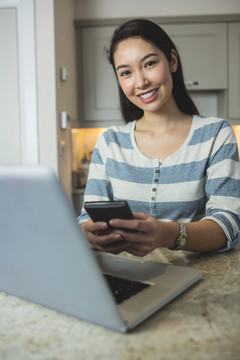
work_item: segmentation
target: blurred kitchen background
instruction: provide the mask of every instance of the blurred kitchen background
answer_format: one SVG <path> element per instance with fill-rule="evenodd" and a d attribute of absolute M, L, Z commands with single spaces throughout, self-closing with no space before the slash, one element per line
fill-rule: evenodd
<path fill-rule="evenodd" d="M 115 27 L 129 18 L 143 17 L 151 19 L 163 26 L 175 42 L 182 57 L 185 79 L 193 98 L 202 114 L 221 117 L 229 120 L 235 131 L 240 147 L 240 0 L 201 0 L 174 0 L 170 2 L 165 0 L 120 0 L 0 0 L 0 46 L 1 50 L 0 63 L 0 164 L 41 164 L 49 166 L 57 172 L 69 199 L 73 204 L 77 216 L 81 208 L 91 154 L 97 139 L 109 126 L 121 123 L 118 101 L 118 96 L 113 72 L 104 55 L 104 50 Z"/>

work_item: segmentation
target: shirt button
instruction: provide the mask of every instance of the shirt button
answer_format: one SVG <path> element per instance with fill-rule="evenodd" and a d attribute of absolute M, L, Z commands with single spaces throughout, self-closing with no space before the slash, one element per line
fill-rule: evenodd
<path fill-rule="evenodd" d="M 155 192 L 158 190 L 155 188 L 153 188 L 152 191 Z"/>
<path fill-rule="evenodd" d="M 158 182 L 158 179 L 154 179 L 154 182 Z"/>
<path fill-rule="evenodd" d="M 156 170 L 155 173 L 160 173 L 160 170 Z"/>
<path fill-rule="evenodd" d="M 154 201 L 157 199 L 154 197 L 152 197 L 151 200 Z"/>

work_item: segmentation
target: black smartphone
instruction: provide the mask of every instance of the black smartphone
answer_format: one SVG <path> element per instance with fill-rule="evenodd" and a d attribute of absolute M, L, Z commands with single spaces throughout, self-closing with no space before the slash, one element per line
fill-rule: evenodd
<path fill-rule="evenodd" d="M 108 221 L 114 218 L 129 219 L 134 219 L 134 217 L 127 201 L 90 201 L 84 203 L 84 207 L 87 212 L 91 218 L 94 222 L 101 221 L 110 222 Z"/>

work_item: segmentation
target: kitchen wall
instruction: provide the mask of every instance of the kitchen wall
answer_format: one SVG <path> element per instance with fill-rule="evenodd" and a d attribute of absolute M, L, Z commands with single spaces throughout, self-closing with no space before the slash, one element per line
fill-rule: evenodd
<path fill-rule="evenodd" d="M 75 11 L 75 0 L 54 0 L 55 36 L 55 46 L 56 98 L 57 128 L 58 150 L 58 162 L 59 176 L 63 184 L 69 198 L 70 200 L 72 196 L 72 178 L 71 180 L 72 172 L 72 152 L 71 128 L 77 119 L 77 81 L 75 36 L 74 19 L 76 14 Z M 69 119 L 65 130 L 60 127 L 60 115 L 62 111 L 66 112 Z M 60 71 L 63 67 L 66 71 L 66 81 L 61 80 Z"/>
<path fill-rule="evenodd" d="M 133 0 L 76 0 L 76 19 L 106 19 L 113 18 L 146 17 L 183 16 L 218 15 L 224 15 L 240 13 L 240 1 L 238 0 L 191 0 L 149 0 L 147 1 Z"/>

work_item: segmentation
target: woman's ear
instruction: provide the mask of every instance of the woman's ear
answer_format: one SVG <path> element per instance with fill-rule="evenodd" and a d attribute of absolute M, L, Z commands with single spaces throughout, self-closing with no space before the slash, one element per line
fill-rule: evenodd
<path fill-rule="evenodd" d="M 178 67 L 178 55 L 176 50 L 174 49 L 172 49 L 171 52 L 171 56 L 170 69 L 172 73 L 176 72 Z"/>

